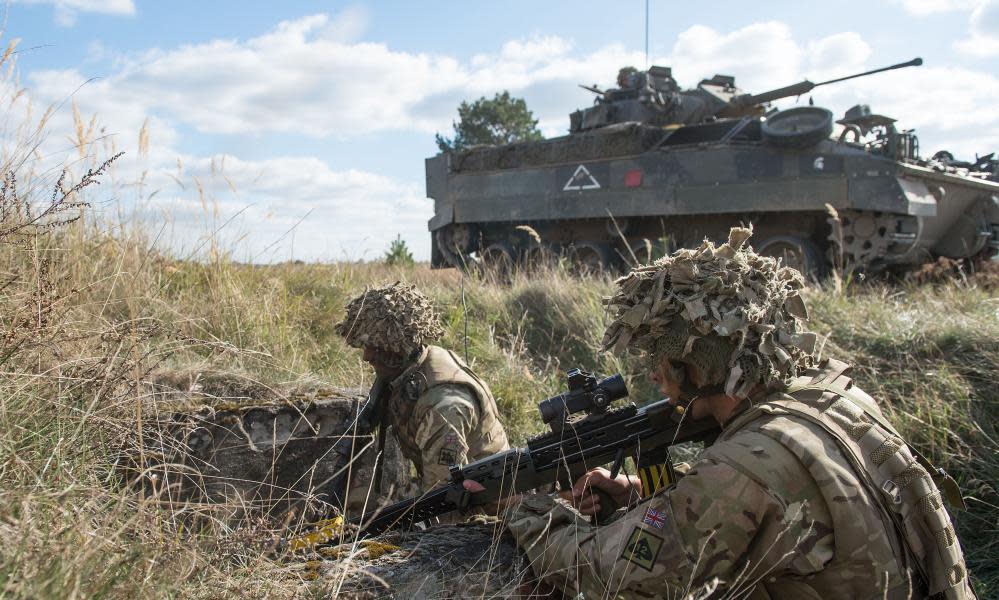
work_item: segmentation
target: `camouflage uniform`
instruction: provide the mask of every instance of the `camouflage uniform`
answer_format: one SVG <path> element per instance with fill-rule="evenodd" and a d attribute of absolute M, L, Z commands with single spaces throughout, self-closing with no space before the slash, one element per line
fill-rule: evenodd
<path fill-rule="evenodd" d="M 429 300 L 414 287 L 398 283 L 367 291 L 348 303 L 345 319 L 335 327 L 350 345 L 390 351 L 405 358 L 407 364 L 402 373 L 386 385 L 382 408 L 399 442 L 404 455 L 415 463 L 421 489 L 425 490 L 448 477 L 449 464 L 463 464 L 509 448 L 505 432 L 499 420 L 497 406 L 487 386 L 452 352 L 423 342 L 438 338 L 443 332 Z"/>
<path fill-rule="evenodd" d="M 744 286 L 746 281 L 726 280 L 740 289 L 752 288 L 758 303 L 750 310 L 736 310 L 722 298 L 701 294 L 695 307 L 682 298 L 684 289 L 697 295 L 699 277 L 740 269 L 743 258 L 758 263 L 763 280 L 795 280 L 740 245 L 749 234 L 733 231 L 733 240 L 720 248 L 705 244 L 687 288 L 681 288 L 679 302 L 690 318 L 692 331 L 711 336 L 707 327 L 700 328 L 714 318 L 743 334 L 726 364 L 732 371 L 712 379 L 729 396 L 745 399 L 717 442 L 705 450 L 687 474 L 672 486 L 623 513 L 611 524 L 595 528 L 565 503 L 546 496 L 529 496 L 508 513 L 508 528 L 532 561 L 533 572 L 555 584 L 579 592 L 585 597 L 930 598 L 930 592 L 947 598 L 973 598 L 959 544 L 941 502 L 941 495 L 923 463 L 887 423 L 870 397 L 852 385 L 845 364 L 827 360 L 819 368 L 805 368 L 808 359 L 800 344 L 795 352 L 776 346 L 806 341 L 786 311 L 774 310 L 795 296 L 788 286 Z M 659 340 L 670 329 L 668 304 L 678 298 L 666 285 L 685 281 L 672 269 L 676 262 L 661 262 L 651 301 L 616 302 L 621 309 L 604 343 L 617 344 L 617 336 L 637 337 L 648 352 L 663 352 L 677 360 L 700 347 L 710 356 L 714 341 L 699 347 L 694 334 L 677 350 Z M 793 313 L 804 309 L 791 300 Z"/>
<path fill-rule="evenodd" d="M 449 477 L 449 465 L 464 464 L 509 448 L 506 434 L 499 420 L 497 406 L 487 386 L 452 352 L 436 346 L 427 346 L 419 358 L 390 384 L 388 414 L 404 455 L 414 462 L 424 492 Z"/>

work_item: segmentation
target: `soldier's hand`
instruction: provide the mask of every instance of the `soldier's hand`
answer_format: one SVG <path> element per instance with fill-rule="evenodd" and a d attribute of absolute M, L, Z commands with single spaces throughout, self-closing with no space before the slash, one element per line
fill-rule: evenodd
<path fill-rule="evenodd" d="M 509 496 L 498 501 L 498 502 L 482 505 L 481 508 L 490 514 L 496 515 L 506 510 L 506 509 L 519 503 L 521 499 L 521 495 L 517 495 Z M 484 491 L 485 487 L 478 482 L 470 479 L 466 479 L 462 481 L 463 488 L 470 493 L 476 493 Z"/>
<path fill-rule="evenodd" d="M 615 504 L 614 509 L 628 505 L 634 500 L 641 497 L 641 483 L 637 477 L 620 474 L 615 478 L 611 478 L 610 471 L 604 468 L 595 468 L 579 478 L 571 489 L 559 492 L 560 496 L 571 503 L 581 514 L 589 516 L 598 514 L 602 508 L 600 498 L 593 490 L 598 489 L 608 495 Z"/>

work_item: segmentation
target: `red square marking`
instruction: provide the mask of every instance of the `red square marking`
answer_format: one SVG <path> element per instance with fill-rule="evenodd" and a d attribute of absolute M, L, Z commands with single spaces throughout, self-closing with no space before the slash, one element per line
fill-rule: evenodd
<path fill-rule="evenodd" d="M 642 186 L 643 172 L 637 168 L 626 172 L 624 180 L 625 187 L 633 188 Z"/>

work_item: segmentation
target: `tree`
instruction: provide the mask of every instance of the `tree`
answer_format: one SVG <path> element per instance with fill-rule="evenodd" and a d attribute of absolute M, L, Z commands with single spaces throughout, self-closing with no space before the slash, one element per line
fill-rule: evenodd
<path fill-rule="evenodd" d="M 511 97 L 507 90 L 490 99 L 483 97 L 471 103 L 463 101 L 458 108 L 459 120 L 453 123 L 454 137 L 450 139 L 436 133 L 435 140 L 442 152 L 462 150 L 478 144 L 496 145 L 522 141 L 534 141 L 544 139 L 537 127 L 537 121 L 523 99 Z"/>
<path fill-rule="evenodd" d="M 412 266 L 415 261 L 405 241 L 401 239 L 401 235 L 397 234 L 397 238 L 391 242 L 390 246 L 385 255 L 384 260 L 386 264 L 391 265 Z"/>

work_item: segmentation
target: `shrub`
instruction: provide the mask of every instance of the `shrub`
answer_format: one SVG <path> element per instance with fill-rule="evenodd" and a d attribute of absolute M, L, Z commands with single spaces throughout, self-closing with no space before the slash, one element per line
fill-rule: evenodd
<path fill-rule="evenodd" d="M 386 251 L 384 260 L 387 265 L 394 266 L 411 266 L 416 263 L 405 241 L 401 239 L 401 235 L 397 234 L 397 238 L 391 242 L 389 249 Z"/>

